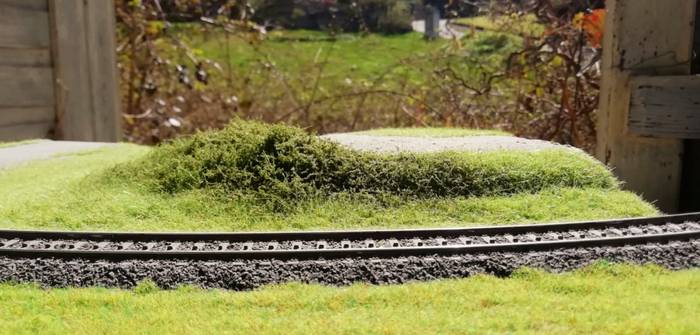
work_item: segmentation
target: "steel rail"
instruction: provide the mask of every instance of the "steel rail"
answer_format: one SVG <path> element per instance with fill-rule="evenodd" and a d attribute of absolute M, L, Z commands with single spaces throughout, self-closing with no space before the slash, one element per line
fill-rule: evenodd
<path fill-rule="evenodd" d="M 464 254 L 503 252 L 547 251 L 561 249 L 582 248 L 612 246 L 624 246 L 653 243 L 665 243 L 673 241 L 684 241 L 700 239 L 700 231 L 692 232 L 652 234 L 636 236 L 599 238 L 555 241 L 485 244 L 458 246 L 454 245 L 446 246 L 418 247 L 374 248 L 296 250 L 260 250 L 238 251 L 116 251 L 94 250 L 39 250 L 17 249 L 0 249 L 0 256 L 9 257 L 108 260 L 114 261 L 127 260 L 173 260 L 177 259 L 190 260 L 262 260 L 266 259 L 295 260 L 351 258 L 427 256 L 444 256 Z"/>
<path fill-rule="evenodd" d="M 563 223 L 512 225 L 460 228 L 414 229 L 326 231 L 253 232 L 98 232 L 62 231 L 34 230 L 14 230 L 0 229 L 0 239 L 38 239 L 89 240 L 130 241 L 135 242 L 158 241 L 202 242 L 213 241 L 246 242 L 297 241 L 307 241 L 322 240 L 331 241 L 373 239 L 401 239 L 435 237 L 448 237 L 556 232 L 612 228 L 623 228 L 644 225 L 654 225 L 690 222 L 700 222 L 700 212 L 694 213 L 626 219 L 584 221 Z"/>
<path fill-rule="evenodd" d="M 270 259 L 301 260 L 364 257 L 393 257 L 431 255 L 451 255 L 476 253 L 537 251 L 576 248 L 631 245 L 700 239 L 700 213 L 641 218 L 567 223 L 490 227 L 398 230 L 382 230 L 311 232 L 231 233 L 137 233 L 0 230 L 0 238 L 6 241 L 0 247 L 0 256 L 29 258 L 94 259 L 114 260 L 145 259 L 228 260 Z M 405 246 L 379 247 L 369 246 L 361 247 L 271 250 L 196 250 L 158 250 L 150 248 L 146 250 L 113 250 L 103 246 L 88 250 L 76 248 L 48 248 L 40 249 L 29 246 L 15 247 L 17 241 L 34 242 L 38 240 L 52 240 L 57 246 L 68 240 L 77 240 L 79 244 L 88 241 L 100 241 L 100 244 L 152 241 L 161 242 L 189 242 L 224 241 L 228 242 L 317 241 L 341 240 L 426 238 L 435 240 L 447 237 L 543 233 L 562 232 L 558 240 L 517 241 L 512 239 L 507 243 L 490 243 Z M 601 230 L 606 228 L 619 229 L 649 226 L 662 226 L 672 224 L 685 225 L 689 228 L 683 232 L 660 229 L 638 230 L 635 235 L 609 237 L 599 234 L 587 234 L 571 236 L 568 232 Z M 15 242 L 6 242 L 12 238 Z"/>

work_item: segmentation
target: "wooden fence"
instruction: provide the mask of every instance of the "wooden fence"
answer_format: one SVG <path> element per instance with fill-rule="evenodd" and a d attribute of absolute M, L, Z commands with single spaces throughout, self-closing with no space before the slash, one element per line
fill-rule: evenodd
<path fill-rule="evenodd" d="M 112 0 L 0 0 L 0 141 L 33 138 L 48 138 L 91 141 L 116 141 L 120 139 L 120 113 L 116 70 L 114 9 Z"/>

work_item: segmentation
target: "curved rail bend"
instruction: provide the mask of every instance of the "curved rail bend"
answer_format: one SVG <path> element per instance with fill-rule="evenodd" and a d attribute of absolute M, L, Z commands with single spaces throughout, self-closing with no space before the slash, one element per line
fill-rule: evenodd
<path fill-rule="evenodd" d="M 50 231 L 0 230 L 0 256 L 29 258 L 96 259 L 112 260 L 145 259 L 239 260 L 250 259 L 296 259 L 301 260 L 364 257 L 392 257 L 430 255 L 452 255 L 472 253 L 503 252 L 521 252 L 605 246 L 618 246 L 693 240 L 700 239 L 700 213 L 642 218 L 565 223 L 486 227 L 427 229 L 291 232 L 199 233 L 64 232 Z"/>

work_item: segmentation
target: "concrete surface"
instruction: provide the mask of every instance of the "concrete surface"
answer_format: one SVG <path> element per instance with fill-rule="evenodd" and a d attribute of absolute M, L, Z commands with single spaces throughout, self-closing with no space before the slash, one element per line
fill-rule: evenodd
<path fill-rule="evenodd" d="M 573 147 L 546 141 L 520 138 L 512 136 L 474 136 L 452 137 L 416 137 L 361 135 L 349 133 L 337 133 L 320 136 L 355 150 L 380 152 L 385 153 L 394 153 L 405 152 L 424 153 L 446 151 L 467 151 L 480 152 L 500 150 L 539 151 L 539 150 L 560 148 L 582 152 Z"/>
<path fill-rule="evenodd" d="M 451 24 L 446 20 L 439 20 L 439 34 L 441 38 L 451 39 L 452 38 L 459 38 L 463 37 L 467 29 L 463 27 Z M 412 27 L 415 32 L 425 33 L 425 20 L 417 20 L 412 22 Z"/>
<path fill-rule="evenodd" d="M 53 155 L 71 153 L 87 150 L 95 149 L 115 144 L 114 143 L 88 142 L 64 141 L 39 140 L 39 141 L 7 147 L 0 147 L 0 169 L 9 167 L 31 161 L 51 158 Z"/>

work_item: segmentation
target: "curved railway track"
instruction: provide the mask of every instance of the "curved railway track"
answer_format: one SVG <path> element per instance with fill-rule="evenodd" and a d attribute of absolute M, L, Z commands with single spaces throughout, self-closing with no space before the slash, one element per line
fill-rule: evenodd
<path fill-rule="evenodd" d="M 422 256 L 433 255 L 441 256 L 493 252 L 540 251 L 605 246 L 620 246 L 695 240 L 700 239 L 700 213 L 644 218 L 566 223 L 467 228 L 395 230 L 337 231 L 317 232 L 221 233 L 143 233 L 0 230 L 0 257 L 125 260 L 176 259 L 199 260 L 228 260 L 261 259 L 300 260 L 351 258 Z"/>

